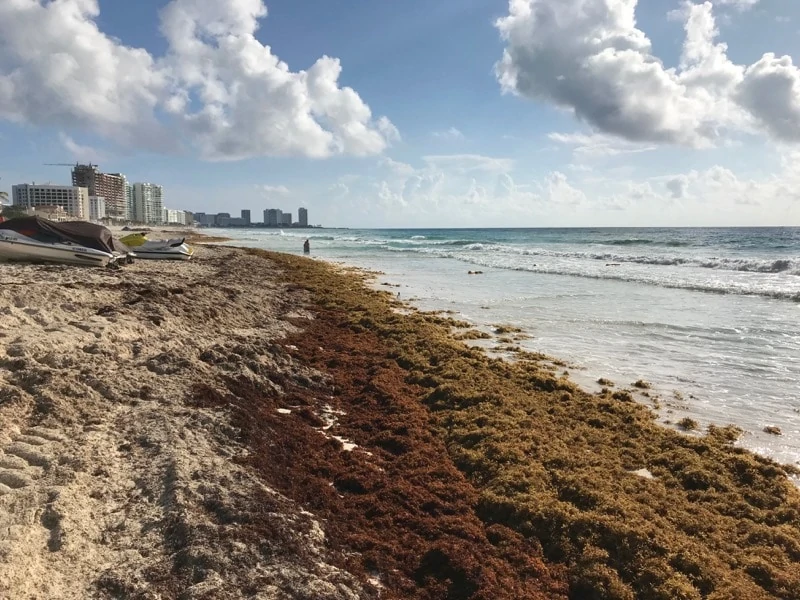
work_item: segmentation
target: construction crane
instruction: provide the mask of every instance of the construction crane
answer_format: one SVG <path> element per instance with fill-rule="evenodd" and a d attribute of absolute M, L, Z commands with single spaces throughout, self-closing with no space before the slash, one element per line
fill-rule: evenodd
<path fill-rule="evenodd" d="M 77 163 L 44 163 L 45 166 L 65 166 L 74 167 L 79 165 L 81 163 L 75 162 Z M 91 167 L 97 167 L 98 165 L 93 164 L 89 163 L 88 166 Z"/>

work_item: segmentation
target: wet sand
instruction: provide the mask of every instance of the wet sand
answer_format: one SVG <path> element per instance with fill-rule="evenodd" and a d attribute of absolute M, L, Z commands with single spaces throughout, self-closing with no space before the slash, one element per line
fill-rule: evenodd
<path fill-rule="evenodd" d="M 301 257 L 205 246 L 191 263 L 137 262 L 120 270 L 0 265 L 0 585 L 0 598 L 417 598 L 421 599 L 602 598 L 800 598 L 800 494 L 785 476 L 790 469 L 731 446 L 735 431 L 718 428 L 705 438 L 666 430 L 624 390 L 581 391 L 542 357 L 522 353 L 510 364 L 454 338 L 470 338 L 462 323 L 412 310 L 364 284 L 365 275 Z"/>

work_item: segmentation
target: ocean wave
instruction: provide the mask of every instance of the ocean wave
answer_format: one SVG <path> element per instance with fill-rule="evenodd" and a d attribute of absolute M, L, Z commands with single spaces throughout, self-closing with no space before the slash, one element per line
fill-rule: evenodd
<path fill-rule="evenodd" d="M 484 261 L 476 260 L 472 257 L 453 257 L 459 260 L 484 267 L 490 267 L 550 275 L 555 275 L 577 277 L 599 280 L 610 280 L 649 285 L 667 288 L 718 294 L 757 296 L 800 303 L 800 291 L 792 290 L 758 287 L 746 283 L 720 282 L 715 283 L 678 280 L 661 279 L 616 272 L 612 268 L 602 273 L 583 271 L 573 268 L 550 267 L 545 265 L 526 265 L 506 266 L 495 264 L 491 261 Z"/>
<path fill-rule="evenodd" d="M 478 249 L 482 249 L 487 246 L 494 246 L 496 243 L 483 240 L 450 240 L 446 241 L 440 241 L 438 245 L 446 246 L 467 247 L 474 246 Z"/>
<path fill-rule="evenodd" d="M 694 246 L 694 243 L 686 241 L 649 239 L 645 238 L 623 238 L 621 239 L 605 240 L 589 239 L 587 243 L 600 245 L 621 246 L 637 246 L 641 245 L 648 246 L 683 247 Z"/>
<path fill-rule="evenodd" d="M 392 239 L 370 240 L 370 242 L 383 244 L 389 247 L 408 246 L 412 246 L 416 248 L 435 247 L 446 247 L 476 249 L 480 250 L 487 246 L 494 246 L 493 242 L 479 242 L 475 240 L 436 240 L 418 239 L 414 237 L 402 239 Z"/>
<path fill-rule="evenodd" d="M 715 269 L 722 268 L 733 270 L 746 272 L 769 273 L 780 273 L 788 271 L 795 275 L 800 274 L 795 267 L 795 263 L 789 259 L 780 259 L 772 261 L 736 259 L 726 259 L 714 259 L 701 263 L 702 267 Z"/>
<path fill-rule="evenodd" d="M 690 266 L 708 269 L 760 273 L 786 273 L 794 275 L 800 275 L 800 270 L 792 260 L 788 259 L 769 260 L 717 258 L 703 259 L 674 256 L 632 256 L 609 254 L 585 255 L 594 260 L 613 262 L 665 266 Z"/>
<path fill-rule="evenodd" d="M 784 273 L 796 276 L 800 275 L 800 263 L 788 258 L 771 259 L 743 258 L 739 259 L 727 258 L 711 258 L 691 257 L 667 254 L 637 255 L 633 254 L 578 252 L 561 251 L 542 248 L 526 248 L 501 245 L 469 244 L 461 249 L 467 251 L 473 250 L 482 252 L 488 250 L 499 253 L 537 257 L 565 258 L 618 263 L 627 263 L 662 266 L 685 266 L 709 269 L 772 274 Z"/>
<path fill-rule="evenodd" d="M 795 302 L 800 302 L 800 290 L 782 288 L 773 281 L 757 280 L 708 280 L 704 278 L 700 280 L 687 279 L 685 275 L 676 277 L 679 271 L 664 272 L 642 271 L 638 273 L 610 268 L 598 270 L 597 266 L 588 265 L 584 263 L 562 264 L 526 264 L 515 261 L 507 261 L 502 254 L 481 252 L 471 252 L 462 247 L 462 253 L 453 253 L 434 248 L 392 248 L 397 252 L 405 252 L 420 253 L 439 258 L 456 260 L 478 266 L 533 273 L 587 278 L 599 280 L 611 280 L 708 293 L 756 296 Z M 771 273 L 765 269 L 762 273 Z M 754 265 L 738 265 L 742 267 Z M 775 264 L 775 268 L 783 266 Z"/>
<path fill-rule="evenodd" d="M 647 245 L 655 243 L 651 240 L 640 238 L 632 238 L 630 239 L 607 240 L 605 241 L 595 241 L 592 243 L 598 243 L 598 244 L 619 246 L 638 245 Z"/>

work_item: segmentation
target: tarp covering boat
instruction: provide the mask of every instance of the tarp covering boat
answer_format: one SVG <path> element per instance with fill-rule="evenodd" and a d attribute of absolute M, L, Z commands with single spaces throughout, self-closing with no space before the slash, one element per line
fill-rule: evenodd
<path fill-rule="evenodd" d="M 132 251 L 121 242 L 113 238 L 111 231 L 105 227 L 82 221 L 62 222 L 58 223 L 36 216 L 16 218 L 0 223 L 0 229 L 11 230 L 38 241 L 48 243 L 72 243 L 110 253 L 117 252 L 126 254 Z"/>

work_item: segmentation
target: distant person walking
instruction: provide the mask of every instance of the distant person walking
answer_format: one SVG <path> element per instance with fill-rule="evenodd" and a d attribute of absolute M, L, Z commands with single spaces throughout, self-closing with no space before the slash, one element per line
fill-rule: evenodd
<path fill-rule="evenodd" d="M 303 245 L 303 248 L 304 254 L 309 254 L 310 252 L 310 244 L 309 239 L 306 239 Z"/>

